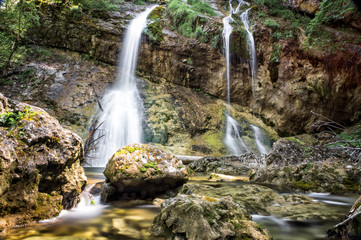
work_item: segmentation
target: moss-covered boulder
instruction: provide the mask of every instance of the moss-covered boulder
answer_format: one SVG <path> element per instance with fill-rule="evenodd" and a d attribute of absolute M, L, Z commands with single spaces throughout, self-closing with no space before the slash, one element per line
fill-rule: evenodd
<path fill-rule="evenodd" d="M 86 178 L 81 164 L 84 159 L 82 141 L 79 136 L 61 127 L 58 121 L 39 108 L 5 98 L 1 93 L 0 96 L 0 232 L 7 228 L 12 226 L 57 216 L 63 208 L 67 209 L 72 207 L 78 202 L 78 197 L 86 183 Z"/>
<path fill-rule="evenodd" d="M 270 235 L 258 225 L 252 221 L 250 216 L 244 205 L 236 204 L 231 197 L 225 197 L 220 199 L 191 195 L 185 195 L 181 194 L 176 197 L 169 199 L 163 203 L 161 212 L 155 217 L 151 229 L 151 233 L 156 236 L 163 237 L 167 239 L 201 240 L 224 239 L 271 239 Z"/>
<path fill-rule="evenodd" d="M 180 193 L 195 196 L 202 196 L 203 198 L 216 199 L 231 196 L 234 202 L 241 205 L 245 205 L 250 214 L 253 214 L 267 216 L 273 215 L 279 218 L 286 218 L 293 221 L 302 223 L 303 222 L 323 220 L 327 219 L 328 220 L 337 221 L 345 214 L 343 208 L 334 208 L 330 212 L 330 205 L 320 201 L 314 201 L 313 198 L 303 194 L 282 194 L 268 187 L 256 184 L 247 183 L 243 184 L 237 184 L 236 188 L 234 184 L 216 184 L 210 183 L 206 185 L 204 184 L 197 184 L 187 183 L 181 188 Z"/>
<path fill-rule="evenodd" d="M 266 157 L 267 167 L 260 169 L 251 176 L 251 180 L 258 182 L 287 186 L 297 190 L 304 191 L 328 192 L 335 193 L 361 193 L 361 167 L 360 163 L 355 157 L 348 154 L 343 148 L 331 147 L 324 145 L 310 145 L 297 138 L 293 137 L 286 139 L 281 139 L 274 144 L 272 152 Z"/>
<path fill-rule="evenodd" d="M 102 189 L 102 199 L 105 201 L 109 201 L 118 199 L 139 198 L 143 198 L 152 197 L 156 195 L 178 187 L 187 181 L 187 171 L 181 160 L 178 159 L 173 155 L 154 146 L 143 144 L 132 144 L 121 148 L 115 153 L 109 161 L 104 172 L 106 178 L 106 182 Z"/>

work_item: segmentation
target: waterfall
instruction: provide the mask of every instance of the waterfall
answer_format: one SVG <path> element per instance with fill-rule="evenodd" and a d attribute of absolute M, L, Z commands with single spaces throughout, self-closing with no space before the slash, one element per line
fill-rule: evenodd
<path fill-rule="evenodd" d="M 264 154 L 268 154 L 270 150 L 269 149 L 264 142 L 264 140 L 266 137 L 262 132 L 260 128 L 251 124 L 251 127 L 253 132 L 256 145 L 259 152 L 259 153 Z"/>
<path fill-rule="evenodd" d="M 145 10 L 133 19 L 130 23 L 126 31 L 123 41 L 121 54 L 118 63 L 118 70 L 115 82 L 113 88 L 106 92 L 101 101 L 101 105 L 102 111 L 98 111 L 96 118 L 99 123 L 102 123 L 101 128 L 96 133 L 95 139 L 101 137 L 98 142 L 97 149 L 92 154 L 90 158 L 89 164 L 94 167 L 104 167 L 113 154 L 121 147 L 129 144 L 142 142 L 142 113 L 143 105 L 136 84 L 135 70 L 137 65 L 138 52 L 142 33 L 147 24 L 147 16 L 156 6 Z"/>
<path fill-rule="evenodd" d="M 234 28 L 229 24 L 233 21 L 232 13 L 237 13 L 241 5 L 246 4 L 246 2 L 242 1 L 239 2 L 238 7 L 234 10 L 230 1 L 229 0 L 230 8 L 230 15 L 222 19 L 223 25 L 223 29 L 222 33 L 225 52 L 226 64 L 226 69 L 227 91 L 227 102 L 226 125 L 226 129 L 224 142 L 227 147 L 233 155 L 239 155 L 249 151 L 242 138 L 240 134 L 241 128 L 237 121 L 232 118 L 230 110 L 230 58 L 229 54 L 230 44 L 230 37 Z"/>
<path fill-rule="evenodd" d="M 252 9 L 250 8 L 243 12 L 240 16 L 240 18 L 247 32 L 247 46 L 249 53 L 250 61 L 249 59 L 250 64 L 252 84 L 252 92 L 253 100 L 255 97 L 255 89 L 257 66 L 257 61 L 255 43 L 253 36 L 250 30 L 249 23 L 249 11 Z"/>
<path fill-rule="evenodd" d="M 233 20 L 231 14 L 230 15 L 224 18 L 223 19 L 223 29 L 222 33 L 225 51 L 226 65 L 226 71 L 227 91 L 227 101 L 228 113 L 230 113 L 230 63 L 229 48 L 230 36 L 233 30 L 233 28 L 230 24 Z"/>

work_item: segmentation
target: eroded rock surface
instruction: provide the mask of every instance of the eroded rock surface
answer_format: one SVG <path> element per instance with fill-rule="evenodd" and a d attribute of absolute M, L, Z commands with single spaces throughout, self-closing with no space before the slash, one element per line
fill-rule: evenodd
<path fill-rule="evenodd" d="M 78 197 L 86 183 L 86 178 L 81 164 L 84 159 L 82 141 L 79 136 L 61 127 L 58 121 L 39 108 L 5 98 L 1 93 L 0 96 L 0 111 L 1 115 L 0 134 L 0 230 L 16 225 L 23 224 L 38 220 L 54 217 L 58 215 L 61 209 L 69 209 L 77 203 Z"/>
<path fill-rule="evenodd" d="M 161 212 L 155 217 L 151 229 L 151 233 L 156 236 L 165 237 L 168 239 L 210 240 L 217 239 L 272 239 L 267 231 L 263 229 L 250 219 L 251 217 L 243 205 L 236 204 L 231 197 L 225 197 L 219 199 L 199 196 L 179 194 L 177 197 L 169 199 L 163 203 Z"/>
<path fill-rule="evenodd" d="M 187 181 L 187 172 L 185 167 L 180 160 L 173 155 L 158 148 L 150 145 L 140 144 L 133 144 L 121 148 L 115 153 L 109 161 L 104 172 L 106 177 L 106 181 L 102 189 L 102 199 L 105 201 L 120 199 L 148 198 L 175 188 L 179 187 Z"/>

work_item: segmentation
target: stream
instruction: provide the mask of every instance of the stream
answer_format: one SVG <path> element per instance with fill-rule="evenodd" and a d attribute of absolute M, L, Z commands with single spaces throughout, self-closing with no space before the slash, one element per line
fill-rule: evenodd
<path fill-rule="evenodd" d="M 148 230 L 152 223 L 154 217 L 160 211 L 159 207 L 141 200 L 114 202 L 110 204 L 102 204 L 99 196 L 92 197 L 85 189 L 81 196 L 81 201 L 78 206 L 68 211 L 63 210 L 59 217 L 26 226 L 21 226 L 10 229 L 3 239 L 46 240 L 67 240 L 73 239 L 77 240 L 136 239 L 163 239 L 150 236 Z M 270 216 L 252 215 L 252 219 L 268 230 L 275 240 L 308 240 L 325 239 L 327 230 L 336 223 L 336 221 L 320 220 L 302 222 L 280 218 L 272 215 Z M 325 203 L 328 207 L 325 211 L 338 213 L 343 212 L 346 214 L 358 196 L 339 196 L 322 193 L 312 193 L 307 195 L 311 197 L 316 201 Z M 236 188 L 242 185 L 251 185 L 251 184 L 239 181 L 233 182 L 212 182 L 206 181 L 206 176 L 202 175 L 197 175 L 190 178 L 189 183 L 206 184 L 218 188 L 227 187 Z M 86 168 L 86 174 L 88 178 L 88 188 L 99 182 L 104 180 L 103 172 L 104 168 Z M 280 193 L 286 195 L 291 193 Z"/>

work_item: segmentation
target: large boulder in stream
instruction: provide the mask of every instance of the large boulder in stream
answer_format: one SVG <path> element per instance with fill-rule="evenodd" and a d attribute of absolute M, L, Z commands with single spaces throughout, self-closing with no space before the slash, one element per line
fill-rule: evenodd
<path fill-rule="evenodd" d="M 58 121 L 39 108 L 5 98 L 1 93 L 0 95 L 0 232 L 9 227 L 43 219 L 51 218 L 57 216 L 63 208 L 67 209 L 72 207 L 78 202 L 78 197 L 86 183 L 86 178 L 81 164 L 84 159 L 82 141 L 79 136 L 61 127 Z"/>
<path fill-rule="evenodd" d="M 232 197 L 227 196 L 219 199 L 208 197 L 193 195 L 188 195 L 180 194 L 174 198 L 170 198 L 162 204 L 162 210 L 154 219 L 151 229 L 152 235 L 168 239 L 191 240 L 240 239 L 257 239 L 262 240 L 271 238 L 267 231 L 262 229 L 259 225 L 252 221 L 251 217 L 246 209 L 243 205 L 237 204 L 233 201 Z"/>
<path fill-rule="evenodd" d="M 173 155 L 154 146 L 143 144 L 132 144 L 121 148 L 115 153 L 109 161 L 104 172 L 106 177 L 106 181 L 102 189 L 102 197 L 103 201 L 108 201 L 120 199 L 148 198 L 178 187 L 184 184 L 187 180 L 187 171 L 181 160 L 180 160 Z"/>
<path fill-rule="evenodd" d="M 266 156 L 267 166 L 254 172 L 250 177 L 250 180 L 257 182 L 291 187 L 296 190 L 320 192 L 341 193 L 361 193 L 361 160 L 347 153 L 344 148 L 332 147 L 325 145 L 311 145 L 295 137 L 279 139 L 274 145 L 270 154 Z"/>

